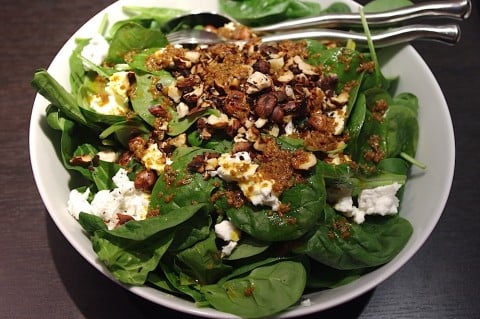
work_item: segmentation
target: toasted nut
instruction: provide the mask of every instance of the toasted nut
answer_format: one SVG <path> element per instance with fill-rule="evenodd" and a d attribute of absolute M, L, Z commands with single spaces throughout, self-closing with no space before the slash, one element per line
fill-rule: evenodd
<path fill-rule="evenodd" d="M 218 129 L 227 127 L 229 123 L 229 120 L 227 115 L 223 113 L 221 113 L 220 116 L 217 116 L 213 114 L 209 115 L 207 119 L 207 124 L 208 124 L 214 128 Z"/>
<path fill-rule="evenodd" d="M 304 61 L 301 57 L 297 55 L 297 56 L 294 57 L 294 61 L 302 72 L 307 75 L 317 75 L 318 73 L 314 70 L 313 66 L 305 62 Z"/>
<path fill-rule="evenodd" d="M 281 124 L 283 123 L 284 116 L 284 112 L 280 106 L 276 106 L 273 111 L 270 117 L 271 120 L 276 123 Z"/>
<path fill-rule="evenodd" d="M 299 110 L 300 108 L 300 104 L 295 101 L 289 101 L 282 106 L 284 107 L 282 107 L 285 112 L 286 113 L 290 114 L 295 112 Z"/>
<path fill-rule="evenodd" d="M 94 158 L 90 155 L 86 154 L 85 155 L 73 156 L 70 160 L 70 164 L 78 166 L 89 166 L 93 159 Z"/>
<path fill-rule="evenodd" d="M 292 166 L 296 169 L 303 170 L 307 170 L 315 166 L 317 162 L 317 158 L 316 157 L 313 153 L 309 152 L 301 151 L 296 151 L 292 160 Z"/>
<path fill-rule="evenodd" d="M 269 62 L 270 66 L 271 69 L 276 72 L 280 71 L 284 66 L 285 65 L 283 56 L 278 58 L 271 59 L 267 62 Z"/>
<path fill-rule="evenodd" d="M 187 138 L 185 133 L 182 133 L 175 137 L 168 140 L 168 144 L 176 147 L 177 148 L 186 145 L 186 142 Z"/>
<path fill-rule="evenodd" d="M 135 188 L 144 191 L 142 192 L 150 193 L 154 186 L 157 179 L 157 176 L 155 172 L 151 170 L 142 170 L 135 176 L 134 183 Z"/>
<path fill-rule="evenodd" d="M 326 131 L 327 129 L 328 124 L 326 115 L 318 113 L 314 113 L 316 114 L 311 114 L 307 121 L 308 124 L 316 130 L 319 131 Z"/>
<path fill-rule="evenodd" d="M 185 54 L 185 58 L 191 62 L 194 63 L 198 63 L 200 58 L 200 52 L 194 51 L 186 51 Z"/>
<path fill-rule="evenodd" d="M 182 98 L 186 103 L 191 105 L 196 104 L 198 100 L 203 93 L 203 84 L 201 84 L 199 85 L 194 87 L 194 88 L 191 92 L 184 94 Z"/>
<path fill-rule="evenodd" d="M 238 119 L 242 121 L 246 120 L 250 112 L 250 107 L 246 100 L 245 94 L 240 91 L 232 90 L 229 94 L 224 101 L 223 109 L 225 113 Z"/>
<path fill-rule="evenodd" d="M 193 157 L 192 161 L 187 164 L 187 168 L 191 171 L 195 172 L 202 173 L 205 171 L 205 160 L 203 156 L 204 155 L 195 155 L 197 156 Z"/>
<path fill-rule="evenodd" d="M 167 87 L 167 93 L 168 97 L 172 99 L 175 103 L 179 103 L 181 98 L 181 94 L 180 90 L 176 87 L 177 86 L 173 84 Z"/>
<path fill-rule="evenodd" d="M 100 160 L 107 162 L 116 162 L 118 158 L 118 154 L 116 152 L 109 150 L 105 150 L 107 151 L 101 151 L 97 153 L 98 156 Z"/>
<path fill-rule="evenodd" d="M 236 135 L 241 126 L 240 120 L 239 122 L 238 119 L 234 118 L 229 119 L 229 123 L 225 131 L 228 136 L 232 137 Z"/>
<path fill-rule="evenodd" d="M 243 152 L 249 151 L 251 147 L 251 143 L 247 142 L 238 142 L 234 144 L 232 149 L 232 153 Z"/>
<path fill-rule="evenodd" d="M 124 224 L 129 221 L 134 220 L 134 218 L 130 215 L 118 213 L 116 214 L 118 219 L 117 226 L 123 225 Z"/>
<path fill-rule="evenodd" d="M 342 106 L 348 103 L 349 99 L 350 96 L 348 92 L 344 91 L 339 94 L 339 95 L 331 97 L 330 99 L 333 103 L 334 104 L 338 106 Z"/>
<path fill-rule="evenodd" d="M 208 158 L 205 162 L 205 170 L 210 171 L 215 170 L 218 166 L 218 158 Z"/>
<path fill-rule="evenodd" d="M 254 149 L 260 152 L 263 152 L 265 149 L 267 145 L 266 141 L 262 138 L 259 138 L 254 142 L 253 147 Z"/>
<path fill-rule="evenodd" d="M 291 82 L 294 78 L 294 75 L 292 71 L 288 70 L 281 75 L 277 77 L 277 81 L 283 83 L 287 83 Z"/>
<path fill-rule="evenodd" d="M 148 112 L 149 110 L 149 113 L 156 117 L 162 117 L 164 118 L 168 116 L 168 112 L 161 106 L 163 105 L 156 105 L 149 107 Z"/>
<path fill-rule="evenodd" d="M 138 136 L 131 138 L 128 143 L 129 149 L 131 151 L 137 156 L 137 154 L 142 154 L 144 150 L 147 143 L 142 137 Z"/>
<path fill-rule="evenodd" d="M 272 114 L 273 110 L 277 103 L 277 99 L 274 93 L 265 93 L 258 98 L 254 110 L 257 115 L 261 118 L 267 118 Z"/>
<path fill-rule="evenodd" d="M 261 118 L 257 119 L 254 123 L 255 127 L 260 129 L 261 128 L 267 124 L 268 123 L 268 119 L 264 118 Z"/>
<path fill-rule="evenodd" d="M 122 166 L 127 166 L 133 157 L 133 153 L 129 151 L 126 151 L 121 154 L 118 159 L 118 164 Z"/>
<path fill-rule="evenodd" d="M 251 142 L 255 142 L 260 136 L 260 131 L 254 126 L 253 126 L 247 129 L 246 136 L 247 140 Z"/>
<path fill-rule="evenodd" d="M 248 77 L 246 82 L 247 86 L 246 93 L 250 95 L 261 91 L 271 87 L 273 84 L 271 77 L 267 75 L 257 71 L 253 73 Z"/>
<path fill-rule="evenodd" d="M 181 102 L 176 106 L 176 110 L 179 119 L 183 118 L 189 114 L 189 109 L 188 105 L 182 102 Z"/>
<path fill-rule="evenodd" d="M 270 70 L 270 63 L 262 59 L 260 59 L 256 61 L 252 66 L 254 70 L 259 72 L 261 73 L 268 74 Z"/>

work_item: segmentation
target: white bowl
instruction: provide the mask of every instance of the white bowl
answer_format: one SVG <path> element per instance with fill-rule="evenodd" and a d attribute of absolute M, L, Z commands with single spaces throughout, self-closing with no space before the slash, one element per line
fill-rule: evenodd
<path fill-rule="evenodd" d="M 455 151 L 453 128 L 448 108 L 440 87 L 425 62 L 411 46 L 404 46 L 383 64 L 383 70 L 386 75 L 399 76 L 398 92 L 412 92 L 419 98 L 420 106 L 419 116 L 420 130 L 417 159 L 429 166 L 425 171 L 414 168 L 404 194 L 401 215 L 410 221 L 414 229 L 413 235 L 402 251 L 389 263 L 345 286 L 307 295 L 311 302 L 311 306 L 307 307 L 300 306 L 281 314 L 278 318 L 286 318 L 304 315 L 331 308 L 361 295 L 378 285 L 405 264 L 420 248 L 433 230 L 441 215 L 449 194 L 454 171 Z M 37 94 L 33 107 L 30 125 L 30 152 L 32 167 L 36 183 L 44 203 L 52 218 L 65 237 L 78 252 L 90 263 L 105 275 L 115 280 L 98 260 L 89 240 L 77 222 L 65 211 L 69 192 L 70 176 L 62 165 L 49 138 L 49 129 L 46 124 L 45 111 L 48 102 Z M 69 90 L 69 77 L 68 59 L 75 45 L 74 39 L 78 37 L 89 37 L 96 32 L 104 14 L 108 13 L 110 22 L 127 17 L 121 11 L 123 5 L 151 6 L 158 5 L 158 1 L 152 0 L 117 1 L 92 18 L 71 37 L 53 60 L 48 71 Z M 191 302 L 148 287 L 124 287 L 134 293 L 157 304 L 190 314 L 206 317 L 236 318 L 235 316 L 223 313 L 207 308 L 198 308 Z M 201 8 L 205 10 L 217 10 L 216 0 L 200 0 L 193 2 L 170 0 L 162 0 L 160 6 L 188 9 Z M 324 8 L 333 1 L 319 0 Z M 359 7 L 352 1 L 348 0 L 352 8 Z"/>

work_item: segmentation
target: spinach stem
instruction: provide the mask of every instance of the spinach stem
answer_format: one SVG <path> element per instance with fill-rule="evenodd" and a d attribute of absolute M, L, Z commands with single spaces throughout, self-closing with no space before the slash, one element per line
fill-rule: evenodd
<path fill-rule="evenodd" d="M 360 13 L 362 24 L 363 29 L 365 34 L 367 38 L 367 42 L 370 53 L 372 57 L 372 61 L 373 61 L 375 65 L 375 70 L 377 83 L 378 85 L 378 82 L 381 77 L 381 73 L 379 64 L 376 52 L 373 41 L 372 40 L 372 36 L 365 15 L 364 11 L 362 6 L 362 8 L 360 8 Z"/>
<path fill-rule="evenodd" d="M 98 28 L 98 33 L 104 36 L 108 26 L 108 16 L 109 15 L 105 14 L 102 19 L 100 23 L 99 30 Z"/>
<path fill-rule="evenodd" d="M 404 152 L 401 152 L 400 155 L 402 158 L 414 165 L 422 169 L 426 169 L 427 167 L 425 164 L 417 160 L 408 154 Z"/>

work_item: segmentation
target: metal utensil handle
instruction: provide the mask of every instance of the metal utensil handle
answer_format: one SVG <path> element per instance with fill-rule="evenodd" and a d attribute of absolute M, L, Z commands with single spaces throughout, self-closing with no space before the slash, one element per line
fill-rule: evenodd
<path fill-rule="evenodd" d="M 407 43 L 416 40 L 431 40 L 440 42 L 451 45 L 458 43 L 460 36 L 460 29 L 458 25 L 454 24 L 440 25 L 442 26 L 418 24 L 401 27 L 389 29 L 389 30 L 373 34 L 371 38 L 375 47 L 379 48 L 398 44 Z M 261 37 L 262 42 L 271 42 L 287 40 L 314 39 L 337 40 L 354 40 L 358 46 L 365 46 L 369 43 L 366 35 L 362 33 L 353 32 L 330 29 L 323 29 L 321 30 L 311 30 L 273 34 Z"/>
<path fill-rule="evenodd" d="M 471 0 L 453 0 L 451 1 L 432 1 L 420 3 L 390 11 L 374 13 L 366 13 L 365 16 L 370 27 L 389 26 L 398 25 L 407 22 L 425 18 L 446 18 L 458 20 L 466 19 L 470 16 L 472 9 L 472 5 Z M 344 14 L 327 14 L 314 17 L 297 19 L 262 27 L 253 28 L 253 32 L 258 34 L 310 27 L 344 27 L 361 26 L 361 16 L 357 13 L 346 13 Z"/>

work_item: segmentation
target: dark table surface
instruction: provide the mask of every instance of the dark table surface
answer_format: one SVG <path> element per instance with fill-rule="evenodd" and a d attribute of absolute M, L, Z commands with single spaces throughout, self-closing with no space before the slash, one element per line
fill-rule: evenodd
<path fill-rule="evenodd" d="M 0 145 L 2 149 L 0 159 L 0 318 L 189 318 L 141 299 L 107 279 L 83 259 L 68 243 L 50 218 L 38 194 L 31 172 L 28 148 L 28 124 L 35 93 L 29 85 L 34 69 L 47 66 L 69 36 L 91 16 L 114 1 L 110 0 L 85 1 L 81 0 L 3 0 L 0 12 L 1 29 L 0 60 L 4 81 L 0 88 L 1 106 Z M 352 301 L 325 312 L 315 314 L 309 318 L 480 318 L 480 235 L 480 201 L 479 172 L 480 58 L 480 28 L 479 9 L 475 6 L 473 16 L 462 25 L 463 37 L 460 43 L 454 47 L 428 43 L 414 44 L 435 75 L 448 101 L 455 130 L 457 153 L 455 174 L 451 194 L 443 214 L 434 232 L 419 252 L 399 271 L 375 289 Z"/>

